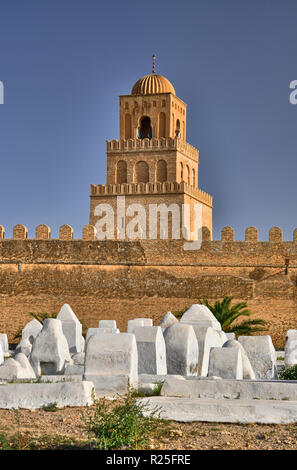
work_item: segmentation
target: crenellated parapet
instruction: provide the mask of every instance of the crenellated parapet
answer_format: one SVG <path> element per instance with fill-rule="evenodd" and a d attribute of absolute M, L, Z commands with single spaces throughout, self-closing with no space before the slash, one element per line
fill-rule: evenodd
<path fill-rule="evenodd" d="M 269 231 L 268 238 L 270 243 L 281 243 L 283 240 L 282 234 L 282 230 L 278 227 L 272 227 Z M 258 229 L 254 227 L 248 227 L 245 231 L 245 242 L 259 242 Z M 231 226 L 227 226 L 222 229 L 221 234 L 221 241 L 228 242 L 234 242 L 235 239 L 234 234 L 234 230 Z M 293 242 L 297 244 L 297 229 L 295 229 L 293 235 Z"/>
<path fill-rule="evenodd" d="M 278 227 L 274 227 L 270 229 L 269 234 L 269 241 L 271 242 L 275 242 L 279 243 L 282 242 L 282 230 Z"/>
<path fill-rule="evenodd" d="M 258 240 L 258 229 L 254 227 L 248 227 L 245 232 L 245 241 L 252 242 L 257 242 Z"/>
<path fill-rule="evenodd" d="M 212 196 L 200 189 L 192 186 L 184 182 L 179 183 L 175 182 L 165 182 L 163 183 L 129 183 L 105 185 L 100 184 L 96 185 L 91 185 L 91 196 L 113 196 L 136 195 L 169 194 L 175 193 L 176 194 L 181 194 L 185 193 L 191 196 L 212 208 Z"/>
<path fill-rule="evenodd" d="M 35 232 L 35 240 L 49 240 L 49 241 L 58 239 L 51 238 L 51 231 L 50 227 L 44 224 L 41 224 L 36 227 Z M 29 240 L 28 235 L 28 230 L 26 226 L 21 224 L 17 224 L 13 229 L 13 236 L 12 240 L 25 240 Z M 73 236 L 74 232 L 72 227 L 67 224 L 63 224 L 59 229 L 59 240 L 64 240 L 69 241 L 73 240 Z M 82 237 L 78 238 L 81 240 L 96 240 L 96 228 L 91 225 L 85 225 L 82 230 Z M 11 240 L 5 238 L 5 228 L 0 224 L 0 240 Z M 30 238 L 31 241 L 34 238 Z"/>
<path fill-rule="evenodd" d="M 45 240 L 47 240 L 51 238 L 51 230 L 47 225 L 43 224 L 42 224 L 36 227 L 36 239 Z"/>
<path fill-rule="evenodd" d="M 61 226 L 59 230 L 59 239 L 62 240 L 73 240 L 73 229 L 70 225 L 66 224 L 62 226 Z"/>
<path fill-rule="evenodd" d="M 282 230 L 278 227 L 273 227 L 269 230 L 268 237 L 268 241 L 260 241 L 258 237 L 258 229 L 254 227 L 248 227 L 245 231 L 245 240 L 235 240 L 235 233 L 233 228 L 229 226 L 224 227 L 221 231 L 221 240 L 212 240 L 209 228 L 204 226 L 202 228 L 202 239 L 205 241 L 211 241 L 212 245 L 214 243 L 226 242 L 235 244 L 244 242 L 251 243 L 290 243 L 290 241 L 283 241 Z M 95 226 L 88 224 L 83 227 L 81 237 L 75 239 L 73 228 L 67 224 L 62 225 L 59 229 L 59 238 L 51 238 L 51 229 L 48 225 L 40 224 L 35 229 L 35 240 L 64 240 L 66 241 L 77 240 L 96 241 L 96 235 L 97 231 Z M 28 238 L 28 228 L 24 225 L 18 224 L 13 227 L 13 240 L 32 240 L 33 238 Z M 5 229 L 3 225 L 0 225 L 0 239 L 3 240 L 10 240 L 5 237 Z M 297 227 L 293 233 L 292 242 L 297 245 Z M 174 186 L 181 186 L 176 183 L 165 183 Z M 125 186 L 123 185 L 110 185 L 113 186 Z M 110 191 L 106 194 L 113 194 Z M 116 190 L 114 194 L 118 194 Z M 101 192 L 98 194 L 105 194 Z"/>
<path fill-rule="evenodd" d="M 28 230 L 26 226 L 21 224 L 17 224 L 19 225 L 14 226 L 13 231 L 13 238 L 17 240 L 27 239 L 28 237 Z"/>
<path fill-rule="evenodd" d="M 107 153 L 131 152 L 168 150 L 170 151 L 174 150 L 178 151 L 195 160 L 199 159 L 198 158 L 198 150 L 185 141 L 179 138 L 169 138 L 162 137 L 158 138 L 131 139 L 123 140 L 118 140 L 114 139 L 110 141 L 106 140 L 107 146 Z"/>
<path fill-rule="evenodd" d="M 96 239 L 96 235 L 97 231 L 95 227 L 89 224 L 83 227 L 82 236 L 83 240 L 91 241 L 95 241 Z"/>
<path fill-rule="evenodd" d="M 228 226 L 226 227 L 224 227 L 221 232 L 221 240 L 224 241 L 233 242 L 234 240 L 234 229 L 232 227 Z"/>
<path fill-rule="evenodd" d="M 46 225 L 40 225 L 36 228 L 35 237 L 30 238 L 26 226 L 18 224 L 14 227 L 13 238 L 1 238 L 0 243 L 0 265 L 15 265 L 19 263 L 39 265 L 74 265 L 145 266 L 149 267 L 160 266 L 186 266 L 207 267 L 207 269 L 236 271 L 241 276 L 246 276 L 248 272 L 252 272 L 251 276 L 262 276 L 265 270 L 273 269 L 272 274 L 284 273 L 285 262 L 289 266 L 290 274 L 297 273 L 297 238 L 295 229 L 293 241 L 283 241 L 280 229 L 273 228 L 269 234 L 269 240 L 261 241 L 257 239 L 257 228 L 249 227 L 246 231 L 245 240 L 235 240 L 233 227 L 225 227 L 222 231 L 221 240 L 212 240 L 211 233 L 208 227 L 202 227 L 202 244 L 199 249 L 185 250 L 185 239 L 149 239 L 127 240 L 111 239 L 103 240 L 97 239 L 97 231 L 95 226 L 89 224 L 84 226 L 81 233 L 75 236 L 73 228 L 67 224 L 60 226 L 58 238 L 50 238 L 51 229 Z M 1 232 L 4 237 L 3 226 Z"/>

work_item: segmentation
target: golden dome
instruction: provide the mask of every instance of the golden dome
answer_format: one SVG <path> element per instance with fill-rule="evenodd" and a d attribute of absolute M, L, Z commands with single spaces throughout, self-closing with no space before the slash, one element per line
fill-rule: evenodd
<path fill-rule="evenodd" d="M 132 95 L 145 95 L 154 94 L 167 93 L 171 93 L 175 95 L 175 90 L 172 84 L 163 76 L 152 73 L 141 78 L 135 83 L 132 89 Z"/>

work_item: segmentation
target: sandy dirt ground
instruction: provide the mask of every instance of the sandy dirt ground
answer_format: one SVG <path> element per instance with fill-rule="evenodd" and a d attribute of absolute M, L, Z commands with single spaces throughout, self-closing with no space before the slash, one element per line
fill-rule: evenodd
<path fill-rule="evenodd" d="M 220 450 L 224 449 L 261 450 L 297 450 L 297 424 L 279 425 L 268 425 L 252 424 L 246 425 L 196 422 L 188 423 L 181 423 L 171 422 L 163 437 L 157 438 L 152 437 L 147 449 L 168 450 Z M 20 410 L 17 414 L 12 410 L 0 410 L 0 433 L 14 434 L 18 431 L 22 433 L 28 433 L 32 436 L 36 437 L 44 435 L 57 436 L 64 436 L 78 440 L 87 440 L 87 435 L 81 417 L 82 408 L 66 408 L 51 412 L 40 410 Z"/>

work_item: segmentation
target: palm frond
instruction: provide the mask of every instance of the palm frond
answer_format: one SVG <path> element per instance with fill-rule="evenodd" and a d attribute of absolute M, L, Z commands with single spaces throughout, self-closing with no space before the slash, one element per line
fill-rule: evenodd
<path fill-rule="evenodd" d="M 203 301 L 199 300 L 199 303 L 206 305 L 221 325 L 223 331 L 228 332 L 234 332 L 238 335 L 239 334 L 251 335 L 255 332 L 263 331 L 267 331 L 267 329 L 262 327 L 265 326 L 267 322 L 265 320 L 261 319 L 246 320 L 240 323 L 234 324 L 235 321 L 240 317 L 249 317 L 253 314 L 248 307 L 246 302 L 241 302 L 231 305 L 232 300 L 232 296 L 225 296 L 221 301 L 217 300 L 212 306 L 206 298 Z"/>

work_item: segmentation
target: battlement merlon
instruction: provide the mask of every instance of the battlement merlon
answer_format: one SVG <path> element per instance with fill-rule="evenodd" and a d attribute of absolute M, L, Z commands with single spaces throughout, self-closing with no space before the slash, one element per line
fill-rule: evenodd
<path fill-rule="evenodd" d="M 179 138 L 170 138 L 160 137 L 162 138 L 140 139 L 136 139 L 118 140 L 114 139 L 110 141 L 108 140 L 106 141 L 107 147 L 107 156 L 111 154 L 117 154 L 123 152 L 135 152 L 144 151 L 149 152 L 162 150 L 162 152 L 166 151 L 178 151 L 192 160 L 198 164 L 199 162 L 199 151 L 194 147 L 185 141 Z"/>
<path fill-rule="evenodd" d="M 258 229 L 254 227 L 248 227 L 245 231 L 245 239 L 235 240 L 234 228 L 226 225 L 221 231 L 221 240 L 211 240 L 209 229 L 203 225 L 202 230 L 202 239 L 211 243 L 211 246 L 217 246 L 215 253 L 219 249 L 229 246 L 231 246 L 239 252 L 246 243 L 250 246 L 253 252 L 256 245 L 263 248 L 270 246 L 276 246 L 293 247 L 297 261 L 297 252 L 296 248 L 297 242 L 297 227 L 293 232 L 293 241 L 284 241 L 282 231 L 278 226 L 272 227 L 269 231 L 268 241 L 259 241 Z M 28 228 L 22 224 L 17 224 L 13 229 L 13 238 L 9 239 L 5 238 L 5 229 L 3 225 L 0 225 L 0 237 L 1 243 L 10 240 L 33 240 L 33 238 L 28 238 Z M 97 240 L 96 236 L 97 230 L 95 226 L 88 224 L 82 228 L 82 237 L 76 239 L 77 241 L 81 240 L 90 241 L 96 241 L 101 244 L 107 243 L 108 240 Z M 45 224 L 41 224 L 36 227 L 35 234 L 35 241 L 51 240 L 51 228 Z M 65 224 L 59 227 L 59 238 L 53 240 L 74 241 L 74 232 L 72 226 Z M 166 245 L 169 240 L 157 240 L 157 244 L 161 242 Z M 289 256 L 289 252 L 285 250 L 282 255 Z M 133 240 L 128 243 L 140 243 Z M 168 246 L 172 247 L 172 239 Z M 127 241 L 122 241 L 122 243 L 127 243 Z M 153 242 L 150 239 L 149 243 Z M 2 246 L 0 243 L 0 250 Z M 162 247 L 161 251 L 165 249 Z"/>
<path fill-rule="evenodd" d="M 200 189 L 194 187 L 184 182 L 179 183 L 175 182 L 167 182 L 163 183 L 128 183 L 104 185 L 100 184 L 96 185 L 91 184 L 91 190 L 90 197 L 111 196 L 147 195 L 162 194 L 167 195 L 171 193 L 179 194 L 184 193 L 196 199 L 200 202 L 212 208 L 212 196 Z"/>

